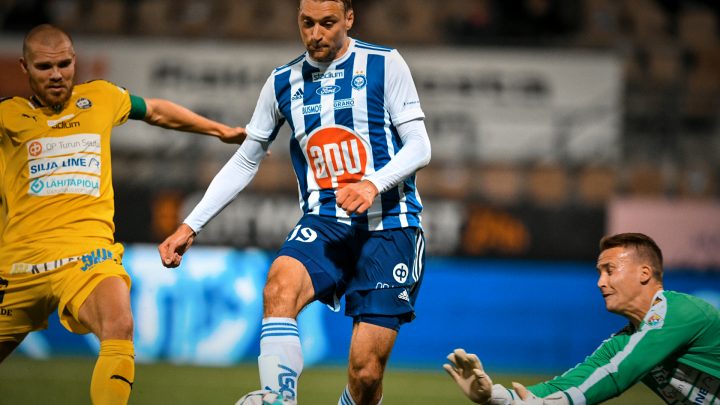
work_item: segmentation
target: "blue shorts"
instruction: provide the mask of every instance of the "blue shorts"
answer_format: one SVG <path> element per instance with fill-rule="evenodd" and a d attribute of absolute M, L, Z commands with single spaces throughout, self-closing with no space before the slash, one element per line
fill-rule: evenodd
<path fill-rule="evenodd" d="M 304 215 L 278 251 L 278 256 L 291 256 L 304 264 L 312 280 L 315 291 L 315 299 L 339 309 L 339 298 L 345 295 L 346 307 L 345 314 L 354 318 L 355 322 L 362 321 L 397 330 L 401 324 L 411 321 L 415 316 L 414 307 L 423 275 L 425 242 L 422 230 L 414 227 L 375 231 L 369 231 L 315 215 Z"/>

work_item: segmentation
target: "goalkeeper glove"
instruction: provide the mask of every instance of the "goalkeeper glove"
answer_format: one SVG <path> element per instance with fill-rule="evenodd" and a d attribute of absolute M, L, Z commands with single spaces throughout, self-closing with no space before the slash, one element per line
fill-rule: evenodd
<path fill-rule="evenodd" d="M 479 404 L 485 404 L 490 400 L 493 387 L 490 377 L 484 372 L 481 362 L 475 354 L 467 354 L 464 349 L 458 348 L 448 355 L 447 358 L 451 364 L 444 364 L 443 367 L 455 381 L 465 395 L 472 401 Z"/>
<path fill-rule="evenodd" d="M 455 381 L 465 395 L 473 402 L 486 405 L 570 405 L 569 401 L 563 392 L 558 392 L 543 398 L 539 398 L 522 385 L 514 382 L 513 386 L 514 390 L 510 390 L 499 384 L 493 385 L 490 377 L 486 374 L 478 357 L 474 354 L 467 354 L 464 349 L 459 348 L 450 353 L 447 357 L 451 364 L 444 364 L 443 367 Z"/>

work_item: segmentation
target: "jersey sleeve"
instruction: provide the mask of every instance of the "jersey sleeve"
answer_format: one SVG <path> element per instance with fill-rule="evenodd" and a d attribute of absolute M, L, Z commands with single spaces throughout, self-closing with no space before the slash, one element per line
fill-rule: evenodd
<path fill-rule="evenodd" d="M 424 118 L 424 114 L 421 108 L 419 98 L 409 67 L 397 50 L 393 50 L 387 60 L 388 65 L 387 69 L 386 86 L 387 90 L 385 96 L 389 114 L 392 121 L 395 126 L 416 119 L 420 119 Z"/>
<path fill-rule="evenodd" d="M 272 142 L 279 129 L 284 124 L 284 119 L 279 109 L 275 94 L 274 75 L 270 75 L 262 89 L 250 122 L 246 126 L 246 130 L 249 138 L 257 140 L 261 142 Z"/>
<path fill-rule="evenodd" d="M 629 340 L 629 336 L 623 335 L 618 335 L 606 340 L 589 356 L 581 363 L 557 377 L 549 381 L 528 387 L 529 390 L 538 397 L 545 397 L 559 391 L 567 391 L 581 386 L 596 370 L 601 369 L 610 363 L 611 359 L 619 353 Z M 613 379 L 611 378 L 601 383 L 607 394 L 607 398 L 613 397 L 619 394 Z"/>
<path fill-rule="evenodd" d="M 194 232 L 199 233 L 208 222 L 217 215 L 236 198 L 239 193 L 248 185 L 257 173 L 259 165 L 267 153 L 267 144 L 259 142 L 255 139 L 245 140 L 238 150 L 218 173 L 212 181 L 202 199 L 184 221 Z"/>
<path fill-rule="evenodd" d="M 575 403 L 584 400 L 588 404 L 595 404 L 617 396 L 639 381 L 653 368 L 690 343 L 703 327 L 703 315 L 697 311 L 687 311 L 688 307 L 679 302 L 668 302 L 666 296 L 660 295 L 661 301 L 655 304 L 647 314 L 639 330 L 631 335 L 618 335 L 608 340 L 582 363 L 562 375 L 548 382 L 531 387 L 530 390 L 538 396 L 545 396 L 555 391 L 563 390 Z"/>
<path fill-rule="evenodd" d="M 112 109 L 113 119 L 113 126 L 118 126 L 123 124 L 128 120 L 131 107 L 130 93 L 122 87 L 110 82 L 103 80 L 98 80 L 92 83 L 98 83 L 102 88 L 104 96 L 108 102 Z"/>

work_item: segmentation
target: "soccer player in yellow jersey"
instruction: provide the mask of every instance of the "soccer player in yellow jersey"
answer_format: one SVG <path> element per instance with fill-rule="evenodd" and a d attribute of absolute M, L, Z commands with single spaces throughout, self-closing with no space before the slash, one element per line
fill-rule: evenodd
<path fill-rule="evenodd" d="M 29 332 L 47 327 L 48 315 L 57 308 L 61 323 L 73 333 L 94 333 L 101 342 L 99 356 L 93 372 L 90 390 L 93 404 L 126 404 L 134 381 L 133 320 L 130 303 L 130 279 L 121 262 L 123 247 L 114 241 L 114 203 L 111 176 L 110 136 L 112 128 L 131 119 L 139 119 L 156 126 L 214 136 L 227 143 L 241 143 L 245 138 L 245 128 L 233 128 L 205 118 L 167 100 L 143 98 L 129 94 L 127 90 L 103 80 L 74 85 L 76 59 L 72 41 L 67 33 L 52 25 L 42 25 L 32 29 L 24 38 L 21 68 L 28 78 L 33 95 L 29 100 L 18 96 L 0 101 L 0 363 L 14 350 Z"/>

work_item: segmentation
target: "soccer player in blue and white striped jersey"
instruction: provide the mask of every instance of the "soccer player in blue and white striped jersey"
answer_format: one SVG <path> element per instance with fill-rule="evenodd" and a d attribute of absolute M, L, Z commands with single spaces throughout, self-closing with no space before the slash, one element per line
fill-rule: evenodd
<path fill-rule="evenodd" d="M 349 382 L 338 404 L 376 404 L 381 402 L 383 373 L 400 326 L 414 318 L 414 305 L 422 279 L 424 259 L 424 238 L 421 226 L 422 203 L 415 184 L 415 173 L 430 162 L 430 145 L 419 100 L 408 66 L 396 50 L 362 42 L 347 35 L 355 20 L 351 0 L 300 0 L 298 22 L 306 53 L 273 71 L 263 87 L 247 131 L 247 140 L 211 183 L 204 197 L 180 227 L 159 248 L 165 266 L 176 267 L 197 233 L 251 181 L 281 126 L 287 121 L 292 131 L 290 147 L 303 215 L 286 239 L 270 269 L 264 292 L 264 314 L 259 362 L 261 388 L 277 392 L 296 402 L 298 377 L 303 365 L 296 316 L 306 305 L 316 300 L 338 307 L 338 299 L 345 294 L 346 312 L 354 321 L 349 360 Z"/>

